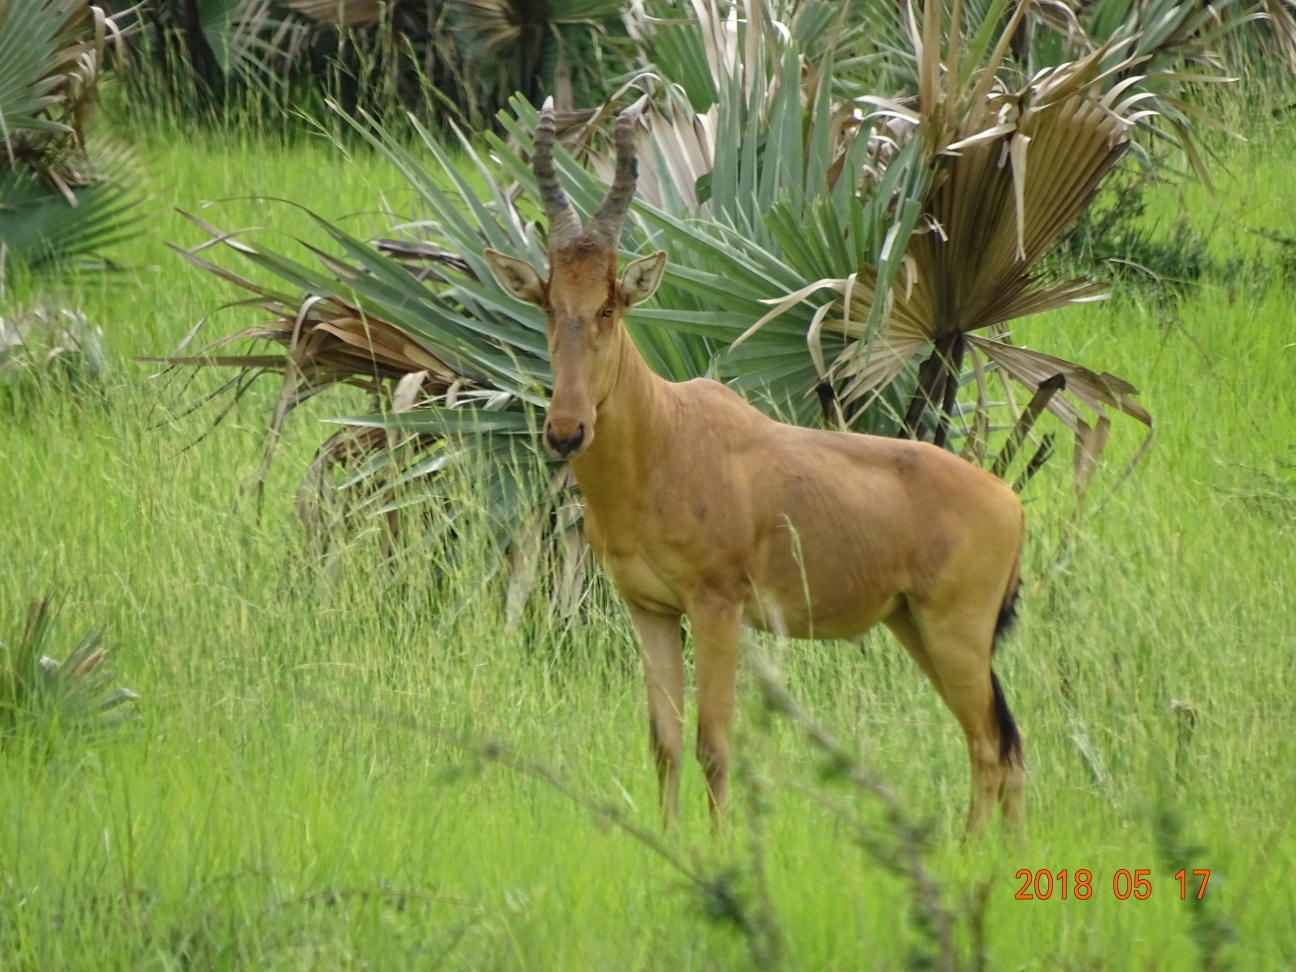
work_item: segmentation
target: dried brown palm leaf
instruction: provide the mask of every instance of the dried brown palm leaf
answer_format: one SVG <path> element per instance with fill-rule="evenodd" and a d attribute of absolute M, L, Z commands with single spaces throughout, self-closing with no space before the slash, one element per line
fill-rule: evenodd
<path fill-rule="evenodd" d="M 1264 11 L 1271 25 L 1272 39 L 1269 43 L 1261 45 L 1261 54 L 1269 54 L 1268 47 L 1276 48 L 1273 53 L 1285 60 L 1289 70 L 1296 72 L 1296 4 L 1291 0 L 1263 0 Z"/>
<path fill-rule="evenodd" d="M 1066 395 L 1055 395 L 1048 401 L 1048 408 L 1075 436 L 1075 450 L 1073 462 L 1074 484 L 1078 497 L 1085 493 L 1105 447 L 1110 424 L 1106 409 L 1113 408 L 1134 419 L 1146 428 L 1144 439 L 1112 487 L 1113 492 L 1131 474 L 1153 443 L 1154 429 L 1152 415 L 1134 400 L 1137 390 L 1127 382 L 1108 373 L 1098 374 L 1073 362 L 1012 345 L 1006 341 L 967 335 L 966 339 L 970 348 L 985 355 L 1005 375 L 1034 391 L 1059 374 L 1065 379 Z M 1095 417 L 1092 424 L 1078 405 L 1088 409 Z"/>
<path fill-rule="evenodd" d="M 346 529 L 351 520 L 350 514 L 359 501 L 369 498 L 370 493 L 355 494 L 338 488 L 337 474 L 358 468 L 388 447 L 386 430 L 374 428 L 345 428 L 329 437 L 321 444 L 299 480 L 295 500 L 295 510 L 316 561 L 324 561 L 327 569 L 331 569 L 333 562 L 334 539 Z"/>
<path fill-rule="evenodd" d="M 295 508 L 317 563 L 322 560 L 328 573 L 335 567 L 336 539 L 353 533 L 360 519 L 353 515 L 362 507 L 378 508 L 383 521 L 382 545 L 384 556 L 391 557 L 401 526 L 397 496 L 401 470 L 395 458 L 401 452 L 426 454 L 439 438 L 434 434 L 400 433 L 392 429 L 348 426 L 322 442 L 298 483 Z M 408 372 L 397 382 L 388 402 L 392 415 L 409 414 L 427 400 L 425 387 L 430 385 L 428 371 Z M 357 470 L 383 466 L 372 474 L 357 476 Z"/>
<path fill-rule="evenodd" d="M 257 298 L 244 304 L 274 313 L 275 317 L 224 336 L 192 354 L 179 355 L 198 330 L 190 333 L 174 356 L 140 359 L 174 368 L 235 367 L 246 383 L 264 374 L 280 374 L 280 391 L 271 416 L 267 446 L 253 489 L 260 490 L 277 449 L 283 426 L 294 407 L 335 385 L 350 385 L 372 393 L 380 404 L 389 396 L 388 411 L 406 411 L 417 402 L 474 390 L 478 384 L 412 340 L 407 332 L 335 294 L 325 297 L 309 294 L 297 299 L 273 292 L 197 255 L 216 241 L 235 246 L 234 237 L 195 219 L 212 237 L 192 249 L 175 248 L 186 260 L 255 294 Z M 340 434 L 325 441 L 305 476 L 299 497 L 320 492 L 323 474 L 345 460 L 357 463 L 371 457 L 376 447 L 389 445 L 387 438 L 348 438 Z M 241 342 L 262 344 L 255 353 L 227 354 L 214 353 Z M 265 354 L 264 344 L 282 346 L 281 354 Z M 423 376 L 415 386 L 399 384 L 415 374 Z M 395 400 L 413 389 L 411 401 Z M 397 383 L 394 395 L 385 383 L 389 380 Z"/>
<path fill-rule="evenodd" d="M 665 112 L 652 104 L 637 119 L 636 139 L 639 145 L 639 172 L 636 197 L 657 208 L 686 209 L 705 214 L 707 208 L 699 202 L 696 191 L 698 179 L 712 171 L 714 160 L 714 106 L 708 113 L 699 115 L 686 106 L 667 104 Z M 589 135 L 598 119 L 592 115 L 585 129 L 579 135 L 581 152 L 576 157 L 588 163 L 601 180 L 610 184 L 615 171 L 615 157 L 610 151 L 596 152 L 591 149 Z"/>
<path fill-rule="evenodd" d="M 297 308 L 283 307 L 280 316 L 243 329 L 213 342 L 192 355 L 141 359 L 174 367 L 225 367 L 282 375 L 281 390 L 271 417 L 269 444 L 254 486 L 259 489 L 275 453 L 282 427 L 292 409 L 325 389 L 342 383 L 381 395 L 385 378 L 400 381 L 414 374 L 424 375 L 417 392 L 420 401 L 475 388 L 475 383 L 411 341 L 407 333 L 336 296 L 324 298 L 305 298 Z M 222 355 L 212 353 L 236 342 L 258 341 L 285 348 L 282 354 L 255 353 Z M 334 437 L 320 451 L 330 457 L 335 453 L 354 458 L 353 448 Z"/>

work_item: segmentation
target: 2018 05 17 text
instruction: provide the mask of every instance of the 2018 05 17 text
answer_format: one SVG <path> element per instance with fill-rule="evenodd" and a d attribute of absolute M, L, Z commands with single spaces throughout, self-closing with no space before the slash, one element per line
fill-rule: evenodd
<path fill-rule="evenodd" d="M 1017 872 L 1016 879 L 1023 882 L 1015 895 L 1016 900 L 1048 900 L 1055 897 L 1062 899 L 1090 900 L 1094 896 L 1095 888 L 1105 883 L 1101 874 L 1095 879 L 1093 872 L 1087 868 L 1053 871 L 1047 869 L 1031 870 L 1023 868 Z M 1119 900 L 1147 900 L 1153 893 L 1152 870 L 1143 868 L 1128 869 L 1122 868 L 1115 871 L 1111 879 L 1111 892 Z M 1201 900 L 1205 897 L 1211 871 L 1207 869 L 1180 869 L 1173 877 L 1172 891 L 1177 891 L 1180 900 L 1187 900 L 1190 894 Z"/>

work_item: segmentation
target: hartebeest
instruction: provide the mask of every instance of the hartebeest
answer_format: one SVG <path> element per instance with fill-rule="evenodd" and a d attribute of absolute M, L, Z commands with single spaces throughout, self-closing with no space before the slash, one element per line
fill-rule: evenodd
<path fill-rule="evenodd" d="M 664 250 L 630 262 L 618 282 L 618 245 L 637 179 L 633 108 L 617 119 L 615 182 L 583 230 L 554 172 L 552 103 L 545 104 L 536 133 L 533 166 L 548 219 L 549 278 L 519 259 L 486 249 L 490 270 L 506 293 L 544 309 L 554 389 L 542 432 L 546 448 L 569 461 L 586 503 L 585 536 L 626 602 L 641 643 L 662 810 L 667 819 L 677 810 L 684 708 L 681 618 L 688 614 L 694 639 L 698 713 L 697 755 L 705 771 L 713 816 L 725 809 L 741 626 L 778 630 L 793 637 L 857 638 L 880 621 L 888 626 L 926 674 L 965 732 L 972 769 L 968 833 L 983 831 L 999 797 L 1010 828 L 1024 824 L 1024 775 L 1021 740 L 990 662 L 994 639 L 1013 612 L 1024 529 L 1023 510 L 1012 489 L 990 474 L 931 444 L 789 426 L 772 420 L 716 380 L 669 383 L 650 370 L 621 322 L 630 307 L 651 297 L 666 269 Z"/>

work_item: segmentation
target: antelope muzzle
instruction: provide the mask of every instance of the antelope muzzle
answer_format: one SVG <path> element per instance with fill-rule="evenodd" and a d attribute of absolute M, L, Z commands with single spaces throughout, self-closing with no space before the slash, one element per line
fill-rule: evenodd
<path fill-rule="evenodd" d="M 547 419 L 545 425 L 544 440 L 546 448 L 552 453 L 564 459 L 571 458 L 580 452 L 587 441 L 587 430 L 586 423 L 572 420 L 562 421 Z"/>

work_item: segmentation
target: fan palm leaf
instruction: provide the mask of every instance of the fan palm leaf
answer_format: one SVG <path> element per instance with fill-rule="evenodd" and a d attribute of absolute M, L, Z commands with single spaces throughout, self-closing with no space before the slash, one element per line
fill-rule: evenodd
<path fill-rule="evenodd" d="M 85 0 L 0 1 L 0 279 L 7 259 L 15 257 L 37 270 L 95 253 L 137 230 L 143 181 L 128 154 L 103 143 L 86 143 L 83 126 L 94 98 L 108 36 L 122 34 L 116 23 Z"/>
<path fill-rule="evenodd" d="M 1135 389 L 1124 382 L 1011 344 L 1005 324 L 1022 317 L 1102 297 L 1102 288 L 1086 280 L 1052 281 L 1040 276 L 1038 262 L 1092 199 L 1101 181 L 1127 150 L 1134 125 L 1153 116 L 1151 92 L 1130 93 L 1148 78 L 1130 74 L 1143 55 L 1113 60 L 1113 52 L 1128 52 L 1129 40 L 1114 40 L 1076 61 L 1043 70 L 1021 89 L 1011 90 L 998 78 L 1013 26 L 1011 21 L 980 65 L 959 64 L 959 47 L 944 36 L 939 3 L 928 3 L 921 30 L 911 18 L 918 92 L 915 103 L 869 95 L 862 100 L 908 144 L 920 144 L 932 177 L 922 202 L 922 231 L 911 235 L 905 251 L 905 282 L 879 301 L 872 265 L 826 284 L 837 296 L 830 307 L 821 306 L 812 339 L 834 332 L 850 343 L 825 367 L 847 415 L 857 414 L 898 378 L 917 367 L 917 384 L 903 417 L 902 435 L 924 435 L 923 415 L 933 415 L 934 441 L 945 445 L 963 376 L 964 353 L 983 356 L 991 367 L 1037 394 L 1045 380 L 1062 373 L 1065 379 L 1041 403 L 1075 433 L 1079 451 L 1095 444 L 1086 431 L 1105 421 L 1104 406 L 1115 407 L 1148 427 L 1145 450 L 1152 434 L 1152 417 L 1134 402 Z M 774 314 L 811 295 L 793 293 L 775 308 Z M 950 31 L 957 31 L 962 3 L 955 0 Z M 975 414 L 963 432 L 989 424 Z M 1076 402 L 1098 414 L 1086 421 Z M 949 49 L 949 63 L 942 62 L 942 47 Z M 982 395 L 974 411 L 989 406 Z M 1125 72 L 1123 83 L 1105 83 Z M 1018 422 L 1025 421 L 1009 395 Z M 884 308 L 879 328 L 870 326 Z"/>

